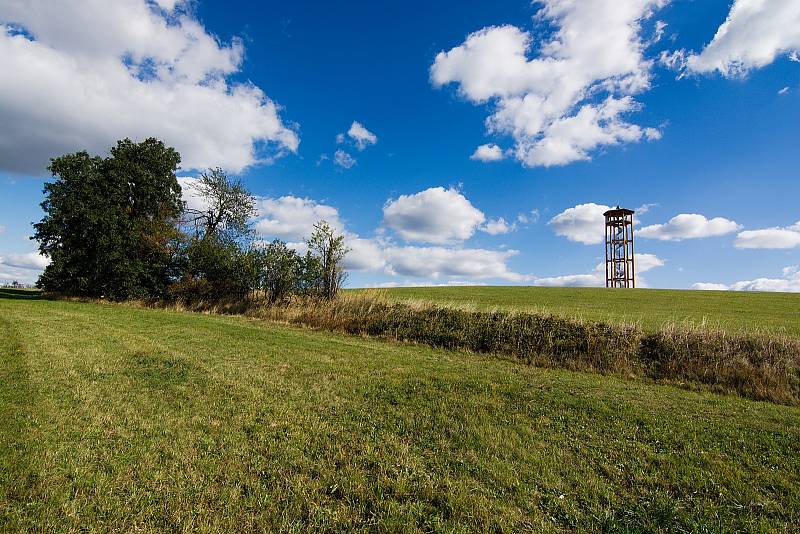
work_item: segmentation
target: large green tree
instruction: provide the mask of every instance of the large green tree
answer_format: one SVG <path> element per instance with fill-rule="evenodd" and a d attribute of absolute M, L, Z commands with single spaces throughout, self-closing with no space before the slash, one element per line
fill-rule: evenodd
<path fill-rule="evenodd" d="M 181 158 L 178 152 L 152 137 L 138 144 L 126 138 L 112 148 L 108 157 L 92 156 L 83 151 L 52 159 L 49 169 L 56 179 L 44 186 L 45 199 L 41 205 L 46 215 L 34 227 L 40 251 L 52 260 L 37 283 L 44 290 L 73 295 L 102 296 L 113 299 L 161 297 L 171 280 L 176 276 L 173 245 L 177 237 L 175 222 L 182 210 L 181 191 L 175 175 Z"/>

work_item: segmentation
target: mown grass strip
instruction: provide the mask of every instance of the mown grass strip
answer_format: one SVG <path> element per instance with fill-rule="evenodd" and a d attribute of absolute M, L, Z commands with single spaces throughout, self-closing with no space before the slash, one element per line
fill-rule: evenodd
<path fill-rule="evenodd" d="M 4 317 L 0 317 L 0 524 L 12 529 L 19 526 L 20 516 L 36 489 L 36 475 L 30 468 L 29 456 L 33 445 L 28 437 L 27 432 L 34 393 L 30 383 L 25 352 L 17 331 L 11 321 Z"/>

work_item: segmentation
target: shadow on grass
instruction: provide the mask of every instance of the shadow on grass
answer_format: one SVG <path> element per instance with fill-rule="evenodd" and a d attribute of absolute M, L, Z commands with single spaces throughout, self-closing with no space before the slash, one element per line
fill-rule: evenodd
<path fill-rule="evenodd" d="M 0 299 L 27 300 L 38 300 L 42 298 L 41 292 L 37 290 L 25 289 L 4 288 L 0 288 Z"/>

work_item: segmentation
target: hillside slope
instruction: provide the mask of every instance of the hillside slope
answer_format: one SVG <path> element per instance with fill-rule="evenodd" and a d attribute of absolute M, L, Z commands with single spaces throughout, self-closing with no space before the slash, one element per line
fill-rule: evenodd
<path fill-rule="evenodd" d="M 532 368 L 488 357 L 275 326 L 248 319 L 92 304 L 0 298 L 0 530 L 72 530 L 119 531 L 295 529 L 489 530 L 656 529 L 783 531 L 800 522 L 800 409 L 595 375 Z"/>

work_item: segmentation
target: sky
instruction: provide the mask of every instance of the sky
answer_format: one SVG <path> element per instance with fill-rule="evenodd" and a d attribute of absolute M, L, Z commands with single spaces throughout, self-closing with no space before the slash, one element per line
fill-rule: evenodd
<path fill-rule="evenodd" d="M 282 239 L 301 251 L 314 222 L 324 218 L 347 237 L 349 286 L 497 284 L 508 285 L 604 285 L 603 211 L 617 205 L 636 210 L 636 249 L 639 286 L 660 288 L 800 291 L 800 3 L 795 0 L 587 0 L 419 2 L 258 2 L 203 0 L 4 0 L 0 5 L 0 282 L 33 282 L 48 262 L 29 238 L 40 209 L 49 158 L 81 149 L 104 155 L 117 139 L 157 137 L 181 152 L 180 182 L 191 205 L 194 179 L 206 168 L 220 166 L 257 196 L 258 216 L 253 225 L 260 240 Z"/>

